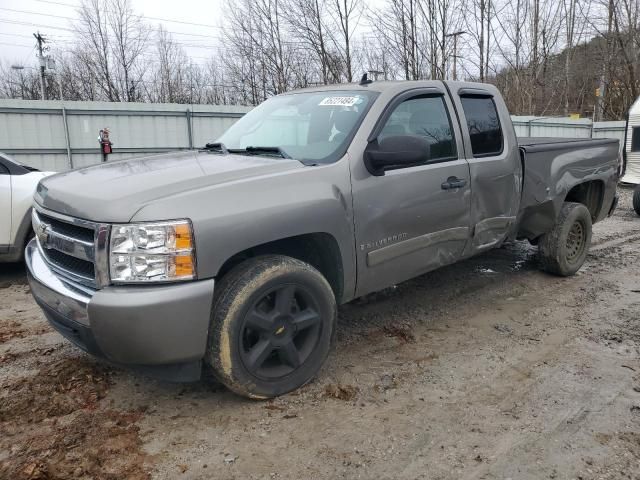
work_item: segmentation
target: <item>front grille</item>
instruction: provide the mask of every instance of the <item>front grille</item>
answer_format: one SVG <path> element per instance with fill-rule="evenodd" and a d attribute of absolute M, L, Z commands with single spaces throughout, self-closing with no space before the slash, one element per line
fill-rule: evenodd
<path fill-rule="evenodd" d="M 50 249 L 45 252 L 47 258 L 53 265 L 71 273 L 94 280 L 95 276 L 95 270 L 93 262 L 80 259 L 56 250 Z"/>
<path fill-rule="evenodd" d="M 99 285 L 96 264 L 96 241 L 100 235 L 96 235 L 101 226 L 84 220 L 39 210 L 33 211 L 33 225 L 39 247 L 45 260 L 56 273 L 69 279 L 93 288 Z"/>
<path fill-rule="evenodd" d="M 42 213 L 38 213 L 41 221 L 51 226 L 53 230 L 54 230 L 67 236 L 89 242 L 94 242 L 94 229 L 82 227 L 83 226 L 76 225 L 59 220 Z"/>

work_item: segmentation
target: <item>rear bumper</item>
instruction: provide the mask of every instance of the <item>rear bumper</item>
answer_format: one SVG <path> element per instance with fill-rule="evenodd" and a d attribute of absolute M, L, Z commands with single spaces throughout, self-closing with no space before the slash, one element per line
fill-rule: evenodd
<path fill-rule="evenodd" d="M 29 282 L 34 297 L 52 326 L 69 340 L 88 353 L 157 377 L 182 381 L 197 380 L 200 376 L 201 363 L 205 353 L 214 288 L 214 279 L 172 285 L 108 287 L 95 291 L 67 281 L 51 271 L 38 250 L 36 242 L 32 241 L 28 245 L 25 253 Z"/>

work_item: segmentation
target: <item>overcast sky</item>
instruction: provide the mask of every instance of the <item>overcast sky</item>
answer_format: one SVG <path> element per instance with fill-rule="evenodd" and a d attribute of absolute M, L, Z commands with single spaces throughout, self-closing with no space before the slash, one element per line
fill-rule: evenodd
<path fill-rule="evenodd" d="M 65 49 L 73 39 L 72 23 L 77 17 L 77 8 L 82 0 L 0 0 L 0 61 L 29 66 L 36 65 L 34 32 L 38 31 L 49 38 L 53 49 Z M 144 16 L 150 25 L 162 24 L 173 36 L 174 40 L 182 44 L 194 63 L 205 63 L 206 59 L 211 56 L 221 36 L 221 30 L 229 0 L 131 0 L 134 11 Z M 365 0 L 365 4 L 373 6 L 382 4 L 384 0 Z M 365 31 L 364 17 L 358 30 Z"/>
<path fill-rule="evenodd" d="M 53 48 L 65 49 L 73 37 L 72 26 L 73 19 L 77 18 L 77 8 L 81 0 L 0 0 L 0 61 L 27 65 L 36 65 L 34 32 L 38 31 L 50 39 Z M 144 16 L 149 24 L 154 25 L 162 24 L 173 35 L 174 39 L 184 45 L 187 54 L 193 58 L 194 63 L 203 63 L 213 52 L 212 48 L 219 42 L 227 0 L 132 0 L 134 11 Z"/>

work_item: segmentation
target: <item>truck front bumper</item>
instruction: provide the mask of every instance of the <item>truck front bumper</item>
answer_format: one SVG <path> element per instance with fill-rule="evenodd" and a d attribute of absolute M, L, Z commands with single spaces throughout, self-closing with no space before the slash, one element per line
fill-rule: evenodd
<path fill-rule="evenodd" d="M 39 250 L 36 240 L 32 240 L 28 245 L 25 252 L 29 283 L 34 297 L 52 326 L 65 337 L 82 349 L 93 355 L 106 359 L 115 364 L 124 365 L 146 374 L 174 381 L 193 381 L 200 378 L 202 360 L 205 354 L 214 289 L 214 279 L 175 284 L 132 286 L 112 286 L 97 290 L 92 290 L 69 281 L 55 274 L 48 266 Z"/>

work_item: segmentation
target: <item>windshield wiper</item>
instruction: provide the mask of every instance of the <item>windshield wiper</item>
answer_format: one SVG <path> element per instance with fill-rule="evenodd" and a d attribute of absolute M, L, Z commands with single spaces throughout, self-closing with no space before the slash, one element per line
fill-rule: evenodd
<path fill-rule="evenodd" d="M 229 150 L 229 152 L 234 153 L 245 153 L 257 155 L 265 154 L 268 155 L 277 155 L 283 158 L 287 159 L 291 158 L 283 149 L 277 146 L 249 146 L 244 149 L 237 149 Z"/>
<path fill-rule="evenodd" d="M 228 154 L 229 152 L 225 145 L 222 143 L 217 142 L 215 143 L 207 143 L 203 149 L 209 151 L 214 152 L 218 152 L 224 154 Z"/>

